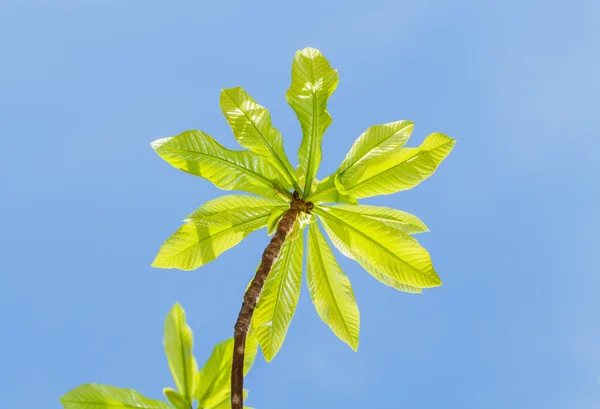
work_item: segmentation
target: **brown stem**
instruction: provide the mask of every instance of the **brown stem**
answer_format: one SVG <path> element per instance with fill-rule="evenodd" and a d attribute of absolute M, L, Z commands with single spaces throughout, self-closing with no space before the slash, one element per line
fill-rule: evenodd
<path fill-rule="evenodd" d="M 235 325 L 233 354 L 231 378 L 231 409 L 243 409 L 243 382 L 245 347 L 246 337 L 255 307 L 267 277 L 279 255 L 282 246 L 286 238 L 292 231 L 297 218 L 302 211 L 307 212 L 313 207 L 311 203 L 307 203 L 300 199 L 298 193 L 294 192 L 292 202 L 289 209 L 285 212 L 278 224 L 277 230 L 263 253 L 260 265 L 253 279 L 244 296 L 242 306 Z"/>

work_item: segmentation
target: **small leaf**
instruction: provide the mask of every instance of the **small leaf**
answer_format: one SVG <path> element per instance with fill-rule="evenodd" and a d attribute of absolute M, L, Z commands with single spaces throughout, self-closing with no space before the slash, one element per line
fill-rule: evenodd
<path fill-rule="evenodd" d="M 170 369 L 176 385 L 179 391 L 183 397 L 188 403 L 192 402 L 194 395 L 195 380 L 197 369 L 197 364 L 192 352 L 193 344 L 193 336 L 191 328 L 187 325 L 185 313 L 182 307 L 177 303 L 173 307 L 168 314 L 165 321 L 163 342 Z"/>
<path fill-rule="evenodd" d="M 173 166 L 188 173 L 202 177 L 210 181 L 220 189 L 229 190 L 240 190 L 271 198 L 279 197 L 279 193 L 286 192 L 285 188 L 279 186 L 279 173 L 264 158 L 250 151 L 236 151 L 227 149 L 218 143 L 210 136 L 200 131 L 192 130 L 176 136 L 157 140 L 152 143 L 152 147 L 162 158 Z"/>
<path fill-rule="evenodd" d="M 315 222 L 308 227 L 308 235 L 307 279 L 310 294 L 317 311 L 322 320 L 327 323 L 336 335 L 356 351 L 358 347 L 360 318 L 352 287 L 348 278 L 343 272 L 337 262 L 328 244 L 319 229 Z"/>
<path fill-rule="evenodd" d="M 325 203 L 345 203 L 354 205 L 358 203 L 356 199 L 348 193 L 348 189 L 340 182 L 338 173 L 334 173 L 321 181 L 316 186 L 313 193 L 307 197 L 306 201 L 311 202 L 314 204 Z"/>
<path fill-rule="evenodd" d="M 274 234 L 277 229 L 279 221 L 280 221 L 283 216 L 283 215 L 288 209 L 289 208 L 282 207 L 280 208 L 275 208 L 269 217 L 267 224 L 267 231 L 269 236 L 273 234 Z"/>
<path fill-rule="evenodd" d="M 234 134 L 240 145 L 251 150 L 266 159 L 272 166 L 278 170 L 281 176 L 279 184 L 287 189 L 299 189 L 296 178 L 296 173 L 290 163 L 284 150 L 282 137 L 279 131 L 272 126 L 269 111 L 254 101 L 241 86 L 222 90 L 220 104 L 223 112 L 232 129 Z"/>
<path fill-rule="evenodd" d="M 192 409 L 191 403 L 183 396 L 178 392 L 170 388 L 164 388 L 163 393 L 165 396 L 173 406 L 174 408 L 179 409 Z"/>
<path fill-rule="evenodd" d="M 298 155 L 300 164 L 299 171 L 299 180 L 303 180 L 302 189 L 305 198 L 312 192 L 311 188 L 317 173 L 321 159 L 321 141 L 325 131 L 332 121 L 331 117 L 326 109 L 327 100 L 337 87 L 338 81 L 338 74 L 336 70 L 332 69 L 328 62 L 319 50 L 309 47 L 297 52 L 292 66 L 292 83 L 286 94 L 286 98 L 289 104 L 295 112 L 302 128 L 303 136 Z"/>
<path fill-rule="evenodd" d="M 301 233 L 295 241 L 288 237 L 283 244 L 280 254 L 266 280 L 255 310 L 252 323 L 267 363 L 273 359 L 283 344 L 287 331 L 295 312 L 299 296 L 302 276 L 303 241 Z M 300 230 L 298 225 L 294 230 Z"/>
<path fill-rule="evenodd" d="M 65 409 L 118 409 L 125 408 L 129 409 L 133 408 L 138 409 L 170 409 L 169 405 L 163 402 L 146 398 L 132 389 L 118 388 L 110 386 L 95 384 L 86 384 L 78 387 L 61 397 L 60 401 Z"/>
<path fill-rule="evenodd" d="M 255 333 L 251 324 L 246 337 L 245 351 L 244 364 L 244 376 L 248 374 L 252 367 L 254 363 L 256 357 L 259 344 Z"/>
<path fill-rule="evenodd" d="M 216 345 L 211 355 L 200 372 L 197 377 L 197 386 L 195 396 L 200 408 L 208 408 L 213 407 L 223 394 L 229 394 L 231 384 L 230 384 L 232 360 L 233 348 L 234 340 L 231 338 Z M 245 348 L 244 376 L 251 368 L 255 358 L 258 344 L 256 338 L 253 334 L 249 333 L 247 336 Z"/>
<path fill-rule="evenodd" d="M 210 403 L 210 406 L 206 406 L 201 409 L 231 409 L 231 395 L 229 391 L 225 391 L 222 395 L 215 399 Z M 243 401 L 245 402 L 248 396 L 248 390 L 244 389 L 243 392 Z M 244 405 L 244 409 L 252 409 L 245 406 Z"/>
<path fill-rule="evenodd" d="M 205 401 L 212 398 L 220 396 L 220 394 L 230 390 L 228 382 L 231 372 L 231 368 L 233 345 L 233 339 L 231 338 L 216 345 L 211 355 L 198 375 L 198 381 L 196 389 L 196 399 L 199 403 L 199 407 L 206 407 Z"/>
<path fill-rule="evenodd" d="M 348 191 L 339 180 L 339 176 L 337 175 L 335 175 L 334 179 L 334 183 L 337 190 L 343 195 L 347 195 L 349 194 Z"/>
<path fill-rule="evenodd" d="M 300 229 L 301 229 L 310 224 L 315 222 L 317 220 L 316 219 L 313 214 L 303 212 L 298 216 L 297 221 L 298 225 L 299 223 Z"/>
<path fill-rule="evenodd" d="M 300 225 L 300 221 L 298 220 L 296 220 L 292 231 L 289 235 L 289 239 L 292 241 L 296 241 L 302 234 L 303 228 L 304 227 Z"/>

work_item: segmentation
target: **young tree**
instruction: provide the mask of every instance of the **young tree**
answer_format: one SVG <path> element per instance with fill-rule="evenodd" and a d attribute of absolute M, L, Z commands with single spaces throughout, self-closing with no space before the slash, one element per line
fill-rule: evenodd
<path fill-rule="evenodd" d="M 284 152 L 281 134 L 272 126 L 269 112 L 255 101 L 240 87 L 222 90 L 220 104 L 238 142 L 245 150 L 228 150 L 202 131 L 188 131 L 176 136 L 155 141 L 152 146 L 161 157 L 176 168 L 207 179 L 221 189 L 243 191 L 260 196 L 231 195 L 218 198 L 203 205 L 187 217 L 186 223 L 163 244 L 154 262 L 154 267 L 193 270 L 211 261 L 246 237 L 250 232 L 266 227 L 273 236 L 264 252 L 259 266 L 246 292 L 235 327 L 231 379 L 231 401 L 233 409 L 242 408 L 244 344 L 250 324 L 254 328 L 266 360 L 270 361 L 281 347 L 298 301 L 302 271 L 303 247 L 303 229 L 308 226 L 307 263 L 307 280 L 311 297 L 319 315 L 340 339 L 357 349 L 359 333 L 359 313 L 350 282 L 339 266 L 325 238 L 314 221 L 318 218 L 334 246 L 344 255 L 355 260 L 378 280 L 401 291 L 421 293 L 422 289 L 441 285 L 441 281 L 433 267 L 428 253 L 411 235 L 429 230 L 416 216 L 395 209 L 357 204 L 359 199 L 410 189 L 431 175 L 453 148 L 456 141 L 440 133 L 432 134 L 417 148 L 403 148 L 412 131 L 413 122 L 401 121 L 369 127 L 356 141 L 338 169 L 320 182 L 316 177 L 321 159 L 321 140 L 332 120 L 326 109 L 327 100 L 337 87 L 338 74 L 317 49 L 307 48 L 296 53 L 292 68 L 292 82 L 286 96 L 301 125 L 303 136 L 298 153 L 299 165 L 295 171 Z"/>
<path fill-rule="evenodd" d="M 163 342 L 170 370 L 177 389 L 164 388 L 163 392 L 171 405 L 161 401 L 146 398 L 135 390 L 96 384 L 84 384 L 64 395 L 60 400 L 65 409 L 125 409 L 129 408 L 146 409 L 192 409 L 195 399 L 200 409 L 229 409 L 230 391 L 229 380 L 233 347 L 233 338 L 217 344 L 202 370 L 198 371 L 196 360 L 192 352 L 193 344 L 192 330 L 187 324 L 184 310 L 179 304 L 175 304 L 168 314 L 165 321 Z M 249 336 L 245 346 L 248 353 L 245 358 L 244 374 L 250 370 L 256 354 L 257 344 L 255 336 Z M 244 389 L 244 397 L 248 394 Z"/>

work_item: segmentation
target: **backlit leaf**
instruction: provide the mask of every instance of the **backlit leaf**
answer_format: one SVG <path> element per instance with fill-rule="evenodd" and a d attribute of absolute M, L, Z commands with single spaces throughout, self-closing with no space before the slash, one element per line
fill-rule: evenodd
<path fill-rule="evenodd" d="M 422 292 L 421 288 L 405 284 L 386 275 L 381 273 L 369 263 L 365 259 L 361 259 L 360 264 L 377 280 L 386 285 L 394 288 L 400 291 L 411 293 L 416 293 L 421 294 Z M 351 259 L 355 260 L 354 256 L 348 249 L 344 243 L 325 225 L 325 229 L 333 244 L 342 254 Z"/>
<path fill-rule="evenodd" d="M 432 175 L 438 166 L 451 151 L 456 141 L 440 133 L 435 133 L 428 136 L 419 148 L 402 148 L 393 152 L 384 161 L 374 157 L 366 161 L 354 171 L 340 176 L 340 180 L 348 191 L 350 195 L 358 199 L 373 196 L 393 193 L 411 188 Z"/>
<path fill-rule="evenodd" d="M 193 336 L 191 328 L 187 325 L 185 313 L 182 307 L 177 303 L 173 307 L 168 314 L 165 321 L 163 342 L 169 366 L 171 372 L 178 390 L 186 401 L 190 404 L 193 399 L 197 368 L 197 364 L 192 352 L 193 344 Z"/>
<path fill-rule="evenodd" d="M 205 406 L 201 409 L 231 409 L 231 395 L 229 391 L 224 391 L 218 398 L 211 401 L 209 406 Z M 243 401 L 246 401 L 248 394 L 248 390 L 244 389 L 243 392 Z M 251 408 L 244 406 L 243 409 L 251 409 Z"/>
<path fill-rule="evenodd" d="M 415 239 L 396 228 L 382 221 L 362 214 L 337 207 L 323 207 L 312 209 L 321 219 L 333 242 L 341 242 L 354 259 L 368 271 L 374 271 L 407 285 L 422 288 L 441 286 L 441 281 L 433 267 L 428 253 Z"/>
<path fill-rule="evenodd" d="M 317 311 L 322 320 L 327 323 L 336 335 L 356 351 L 358 347 L 360 318 L 352 287 L 348 278 L 343 272 L 335 259 L 330 247 L 320 231 L 317 223 L 309 224 L 308 233 L 307 279 L 310 294 Z"/>
<path fill-rule="evenodd" d="M 283 244 L 280 254 L 266 280 L 253 316 L 252 324 L 267 362 L 271 361 L 283 344 L 288 328 L 295 312 L 299 296 L 302 276 L 303 242 L 303 237 L 300 233 L 294 241 L 289 236 Z M 296 225 L 295 229 L 300 231 L 300 226 Z"/>
<path fill-rule="evenodd" d="M 338 203 L 357 204 L 357 199 L 350 195 L 346 187 L 340 182 L 338 173 L 334 173 L 321 181 L 317 184 L 312 194 L 308 196 L 306 200 L 314 204 L 325 203 Z"/>
<path fill-rule="evenodd" d="M 245 91 L 241 86 L 222 90 L 220 102 L 221 108 L 232 129 L 234 134 L 240 145 L 251 150 L 266 159 L 272 166 L 278 170 L 281 176 L 280 185 L 289 190 L 293 188 L 298 189 L 296 173 L 290 163 L 284 150 L 282 137 L 279 131 L 272 126 L 270 115 L 267 109 L 256 103 Z"/>
<path fill-rule="evenodd" d="M 341 177 L 347 174 L 346 178 L 350 178 L 355 169 L 359 168 L 371 159 L 382 160 L 386 160 L 386 156 L 402 147 L 410 137 L 414 124 L 409 121 L 399 121 L 385 124 L 372 126 L 362 133 L 352 146 L 336 173 Z"/>
<path fill-rule="evenodd" d="M 211 137 L 201 131 L 191 130 L 176 136 L 157 140 L 152 143 L 152 147 L 162 158 L 173 166 L 184 171 L 207 179 L 220 188 L 226 190 L 240 190 L 276 199 L 282 192 L 286 193 L 284 189 L 278 187 L 279 176 L 277 170 L 270 165 L 265 158 L 247 150 L 239 151 L 226 149 Z"/>
<path fill-rule="evenodd" d="M 394 209 L 380 206 L 360 205 L 336 205 L 331 208 L 339 209 L 344 211 L 358 213 L 366 217 L 378 220 L 385 224 L 389 225 L 396 228 L 406 234 L 415 234 L 429 231 L 426 225 L 417 217 L 409 213 Z"/>
<path fill-rule="evenodd" d="M 69 392 L 60 398 L 61 403 L 65 409 L 129 409 L 133 408 L 138 409 L 170 409 L 169 405 L 163 402 L 146 398 L 132 389 L 118 388 L 110 386 L 95 384 L 86 384 L 80 386 Z"/>
<path fill-rule="evenodd" d="M 279 207 L 274 209 L 272 214 L 270 216 L 267 223 L 267 229 L 268 235 L 270 235 L 274 234 L 277 229 L 279 221 L 280 221 L 283 216 L 283 214 L 290 208 L 288 207 Z"/>
<path fill-rule="evenodd" d="M 216 345 L 210 357 L 205 364 L 201 371 L 199 371 L 197 378 L 196 398 L 200 408 L 208 408 L 213 407 L 219 403 L 222 398 L 223 394 L 229 394 L 230 388 L 233 347 L 234 342 L 232 338 Z M 244 375 L 246 375 L 251 368 L 256 356 L 258 344 L 256 338 L 252 333 L 248 333 L 246 341 L 246 345 L 244 365 Z"/>
<path fill-rule="evenodd" d="M 236 245 L 251 232 L 266 226 L 270 215 L 277 206 L 290 206 L 286 204 L 267 199 L 239 196 L 227 196 L 209 202 L 199 208 L 188 217 L 188 221 L 175 232 L 161 247 L 157 256 L 152 265 L 161 268 L 178 268 L 184 270 L 193 270 L 217 258 L 220 254 Z"/>
<path fill-rule="evenodd" d="M 175 390 L 171 388 L 164 388 L 163 393 L 168 400 L 174 408 L 179 409 L 192 409 L 192 406 L 188 399 L 183 396 Z"/>
<path fill-rule="evenodd" d="M 331 123 L 331 117 L 326 109 L 327 100 L 337 87 L 338 81 L 338 74 L 336 70 L 332 69 L 328 62 L 319 50 L 310 47 L 299 51 L 295 55 L 292 68 L 292 83 L 286 94 L 286 99 L 296 114 L 302 128 L 303 138 L 298 152 L 299 162 L 299 179 L 303 179 L 302 191 L 307 197 L 311 192 L 311 187 L 318 170 L 321 159 L 321 143 L 324 132 Z"/>
<path fill-rule="evenodd" d="M 283 203 L 279 200 L 260 197 L 241 195 L 229 195 L 216 198 L 205 203 L 199 207 L 184 220 L 189 221 L 196 219 L 205 219 L 214 221 L 223 218 L 227 218 L 231 211 L 236 212 L 247 209 L 264 208 L 285 210 L 289 208 L 289 203 Z M 211 219 L 209 216 L 218 216 Z"/>

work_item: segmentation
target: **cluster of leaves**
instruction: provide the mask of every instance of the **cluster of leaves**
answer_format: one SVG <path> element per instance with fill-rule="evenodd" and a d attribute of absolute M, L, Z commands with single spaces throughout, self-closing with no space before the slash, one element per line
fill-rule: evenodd
<path fill-rule="evenodd" d="M 301 125 L 303 137 L 298 151 L 299 165 L 295 171 L 285 153 L 281 133 L 272 126 L 269 112 L 240 87 L 222 90 L 220 105 L 237 141 L 246 150 L 228 150 L 202 131 L 188 131 L 176 136 L 155 141 L 152 146 L 161 157 L 176 168 L 208 180 L 221 189 L 242 191 L 258 196 L 232 195 L 221 197 L 204 204 L 186 218 L 185 223 L 162 246 L 154 262 L 154 267 L 193 270 L 211 261 L 240 242 L 250 233 L 266 226 L 271 235 L 292 200 L 292 191 L 297 191 L 302 199 L 315 205 L 313 210 L 301 216 L 291 237 L 285 241 L 279 257 L 267 279 L 256 309 L 252 324 L 266 359 L 270 361 L 280 349 L 297 305 L 302 275 L 304 244 L 303 231 L 308 225 L 306 274 L 310 295 L 319 315 L 340 339 L 357 349 L 359 333 L 359 312 L 350 282 L 339 266 L 333 253 L 315 220 L 319 220 L 334 246 L 344 255 L 356 261 L 376 279 L 401 291 L 420 293 L 422 289 L 442 285 L 428 253 L 411 235 L 429 230 L 416 216 L 394 209 L 358 204 L 358 199 L 388 194 L 412 188 L 431 175 L 453 148 L 455 140 L 439 133 L 428 135 L 420 146 L 412 148 L 403 147 L 414 129 L 411 121 L 400 121 L 369 127 L 356 141 L 338 169 L 322 181 L 316 178 L 321 159 L 321 140 L 332 120 L 326 108 L 328 99 L 337 87 L 339 75 L 317 49 L 307 48 L 296 53 L 292 68 L 292 82 L 286 96 Z"/>
<path fill-rule="evenodd" d="M 202 369 L 198 370 L 196 361 L 192 352 L 193 344 L 192 329 L 187 325 L 184 309 L 176 303 L 166 317 L 163 342 L 171 373 L 177 389 L 164 388 L 163 392 L 171 405 L 161 401 L 149 399 L 134 390 L 97 384 L 88 384 L 82 385 L 64 395 L 60 400 L 65 409 L 122 409 L 126 408 L 149 409 L 192 409 L 195 400 L 200 409 L 226 409 L 231 407 L 229 402 L 230 388 L 229 380 L 232 362 L 233 339 L 229 339 L 216 345 L 211 355 Z M 256 356 L 257 346 L 256 337 L 249 333 L 246 343 L 246 358 L 244 364 L 245 375 L 250 369 Z"/>

